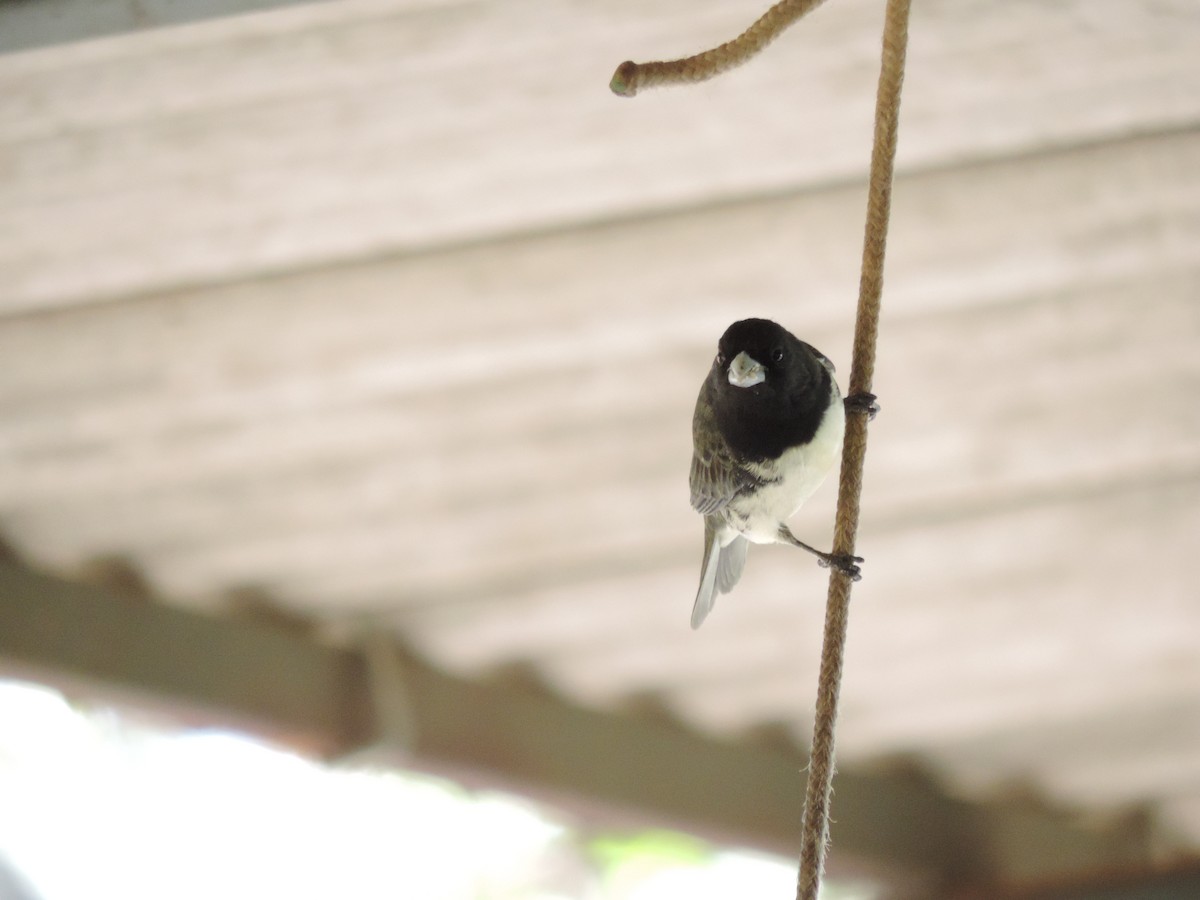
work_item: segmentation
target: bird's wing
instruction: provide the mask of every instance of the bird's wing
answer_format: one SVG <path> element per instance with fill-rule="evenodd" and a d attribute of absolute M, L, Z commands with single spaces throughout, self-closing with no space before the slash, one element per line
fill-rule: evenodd
<path fill-rule="evenodd" d="M 704 551 L 701 569 L 701 577 L 690 620 L 692 629 L 698 629 L 710 612 L 716 599 L 718 573 L 721 550 L 716 535 L 716 527 L 712 519 L 705 518 Z"/>
<path fill-rule="evenodd" d="M 705 402 L 703 390 L 696 407 L 693 425 L 693 437 L 694 451 L 689 478 L 692 507 L 701 514 L 710 515 L 725 507 L 733 498 L 760 480 L 740 464 L 717 427 L 711 404 Z"/>

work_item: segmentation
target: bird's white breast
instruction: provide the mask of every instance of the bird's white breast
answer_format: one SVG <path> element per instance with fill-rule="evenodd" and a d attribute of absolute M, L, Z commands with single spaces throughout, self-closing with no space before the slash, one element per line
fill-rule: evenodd
<path fill-rule="evenodd" d="M 757 543 L 775 543 L 777 539 L 779 525 L 787 521 L 818 488 L 838 461 L 841 453 L 845 424 L 844 406 L 835 384 L 832 400 L 813 439 L 808 444 L 785 451 L 778 460 L 752 464 L 748 467 L 756 475 L 768 482 L 751 495 L 735 499 L 726 509 L 727 522 L 751 541 Z"/>

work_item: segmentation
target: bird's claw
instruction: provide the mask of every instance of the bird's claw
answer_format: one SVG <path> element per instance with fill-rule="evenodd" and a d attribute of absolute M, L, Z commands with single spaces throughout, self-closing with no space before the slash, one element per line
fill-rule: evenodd
<path fill-rule="evenodd" d="M 845 554 L 829 554 L 819 558 L 818 563 L 823 568 L 835 568 L 854 582 L 860 581 L 862 576 L 859 564 L 865 562 L 862 557 Z"/>
<path fill-rule="evenodd" d="M 847 411 L 863 413 L 867 415 L 868 421 L 873 420 L 881 408 L 874 393 L 862 392 L 847 396 L 844 401 L 844 405 Z"/>

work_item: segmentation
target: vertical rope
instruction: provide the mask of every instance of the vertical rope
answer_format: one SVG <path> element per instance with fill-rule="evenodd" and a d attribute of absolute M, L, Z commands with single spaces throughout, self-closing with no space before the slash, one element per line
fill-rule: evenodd
<path fill-rule="evenodd" d="M 868 393 L 872 390 L 897 135 L 898 116 L 906 53 L 910 0 L 887 0 L 880 76 L 877 93 L 874 138 L 871 163 L 861 277 L 848 395 Z M 797 894 L 798 900 L 816 900 L 822 879 L 829 832 L 829 811 L 835 767 L 835 731 L 846 638 L 851 587 L 851 579 L 833 567 L 830 577 L 814 726 L 806 793 Z M 854 555 L 859 520 L 863 469 L 867 443 L 867 415 L 851 414 L 847 418 L 833 547 L 834 554 Z"/>
<path fill-rule="evenodd" d="M 862 267 L 848 396 L 868 394 L 872 389 L 897 134 L 898 115 L 906 52 L 910 0 L 887 0 L 872 152 Z M 835 729 L 846 639 L 851 579 L 836 568 L 831 569 L 814 726 L 806 793 L 797 892 L 797 900 L 816 900 L 823 872 L 829 832 L 829 815 L 835 755 Z M 703 81 L 742 63 L 768 45 L 781 31 L 818 5 L 823 0 L 781 0 L 737 38 L 701 54 L 675 61 L 638 64 L 627 60 L 618 67 L 609 86 L 618 95 L 633 97 L 641 88 L 670 83 Z M 847 416 L 833 548 L 835 554 L 854 555 L 859 520 L 863 469 L 867 440 L 867 415 L 857 413 Z"/>

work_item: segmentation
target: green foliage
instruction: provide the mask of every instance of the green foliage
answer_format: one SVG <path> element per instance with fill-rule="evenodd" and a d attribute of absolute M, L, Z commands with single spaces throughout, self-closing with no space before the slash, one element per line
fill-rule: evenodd
<path fill-rule="evenodd" d="M 714 851 L 710 845 L 689 835 L 664 830 L 651 830 L 632 834 L 609 834 L 593 837 L 584 843 L 585 852 L 592 859 L 607 885 L 626 884 L 640 880 L 660 870 L 685 866 L 701 865 L 712 859 Z"/>

